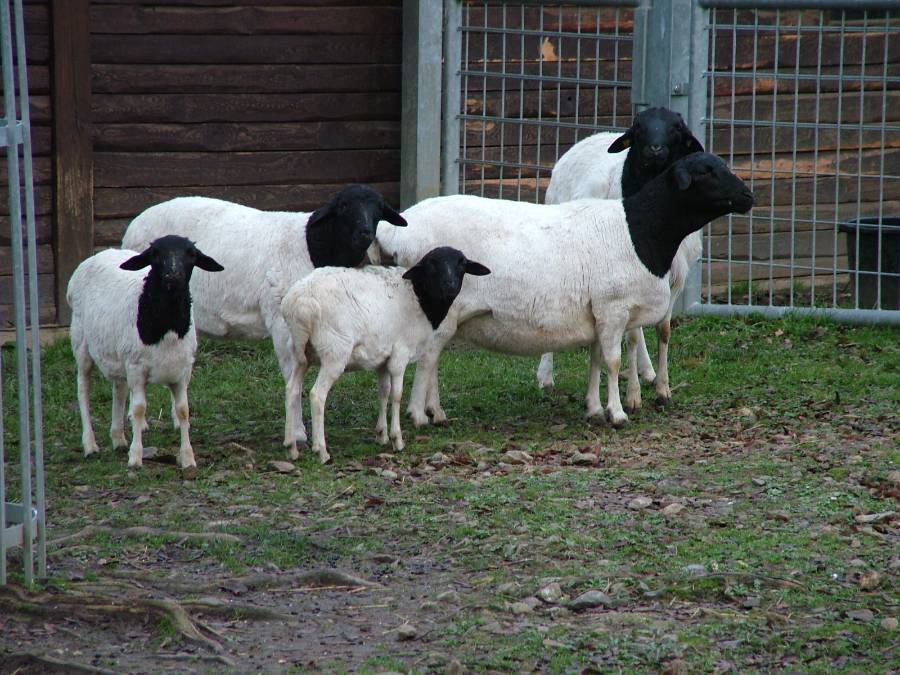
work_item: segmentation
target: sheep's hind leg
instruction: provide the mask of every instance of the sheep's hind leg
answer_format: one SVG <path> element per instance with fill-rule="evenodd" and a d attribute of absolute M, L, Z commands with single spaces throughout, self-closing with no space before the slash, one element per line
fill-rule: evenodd
<path fill-rule="evenodd" d="M 554 377 L 554 357 L 553 353 L 544 353 L 541 357 L 537 372 L 537 378 L 540 389 L 547 390 L 554 388 L 555 384 Z"/>
<path fill-rule="evenodd" d="M 390 435 L 394 451 L 402 451 L 405 446 L 402 435 L 400 420 L 400 411 L 403 388 L 403 377 L 405 369 L 405 363 L 402 367 L 396 366 L 391 368 L 390 377 L 390 390 L 392 409 L 392 414 Z"/>
<path fill-rule="evenodd" d="M 169 386 L 172 397 L 172 407 L 179 425 L 180 435 L 179 466 L 184 469 L 197 467 L 189 436 L 189 408 L 187 392 L 188 382 L 187 378 Z"/>
<path fill-rule="evenodd" d="M 93 431 L 90 410 L 90 376 L 93 364 L 86 345 L 82 344 L 73 350 L 77 365 L 77 389 L 79 408 L 82 426 L 82 444 L 85 456 L 89 456 L 99 452 L 99 448 Z"/>
<path fill-rule="evenodd" d="M 126 447 L 128 444 L 124 431 L 124 417 L 128 391 L 126 381 L 119 379 L 112 379 L 112 404 L 110 434 L 113 450 Z"/>
<path fill-rule="evenodd" d="M 637 368 L 640 375 L 643 380 L 648 383 L 654 382 L 656 376 L 648 350 L 644 334 L 642 328 L 636 328 L 628 333 L 634 332 L 637 336 Z M 633 358 L 633 354 L 629 353 L 629 358 Z"/>
<path fill-rule="evenodd" d="M 295 430 L 296 418 L 292 413 L 298 406 L 297 402 L 301 395 L 306 372 L 308 368 L 308 362 L 305 358 L 297 360 L 287 381 L 285 389 L 285 430 L 283 444 L 288 450 L 289 459 L 295 460 L 299 458 L 298 439 Z"/>
<path fill-rule="evenodd" d="M 132 441 L 130 446 L 128 466 L 135 468 L 142 466 L 142 457 L 143 453 L 142 434 L 144 428 L 147 404 L 145 390 L 145 380 L 141 377 L 136 378 L 129 378 L 130 398 L 130 414 L 132 425 Z"/>
<path fill-rule="evenodd" d="M 655 381 L 655 387 L 657 394 L 657 404 L 664 406 L 670 404 L 672 400 L 669 384 L 668 367 L 668 349 L 671 333 L 670 315 L 667 315 L 665 319 L 657 325 L 658 347 L 659 354 L 658 369 Z"/>
<path fill-rule="evenodd" d="M 627 424 L 628 418 L 621 405 L 618 376 L 621 365 L 621 345 L 624 329 L 624 323 L 607 321 L 597 329 L 598 339 L 594 346 L 594 358 L 599 347 L 607 367 L 607 375 L 608 395 L 606 411 L 607 418 L 614 428 L 619 428 Z"/>
<path fill-rule="evenodd" d="M 626 337 L 628 349 L 627 386 L 626 393 L 625 410 L 630 414 L 640 410 L 642 403 L 640 382 L 638 375 L 638 358 L 639 346 L 643 335 L 641 329 L 632 329 L 627 332 Z"/>
<path fill-rule="evenodd" d="M 267 327 L 272 338 L 273 345 L 286 386 L 289 384 L 297 360 L 293 343 L 292 337 L 286 323 L 280 315 L 280 309 L 279 314 Z M 307 435 L 302 415 L 302 380 L 301 388 L 291 408 L 286 410 L 286 415 L 292 415 L 294 434 L 297 442 L 305 446 L 308 442 Z"/>
<path fill-rule="evenodd" d="M 387 408 L 391 392 L 391 377 L 386 366 L 382 366 L 378 371 L 379 384 L 379 412 L 375 430 L 376 436 L 375 440 L 377 444 L 385 445 L 390 442 L 388 431 L 387 416 Z"/>
<path fill-rule="evenodd" d="M 312 418 L 312 449 L 319 454 L 321 463 L 328 463 L 331 459 L 327 449 L 324 430 L 324 417 L 326 400 L 331 387 L 344 370 L 344 366 L 333 363 L 327 363 L 323 360 L 316 381 L 310 392 L 310 403 Z"/>
<path fill-rule="evenodd" d="M 431 373 L 426 400 L 426 411 L 431 413 L 431 420 L 434 425 L 444 425 L 448 423 L 448 419 L 446 414 L 441 405 L 440 400 L 438 378 L 438 367 L 436 363 Z"/>

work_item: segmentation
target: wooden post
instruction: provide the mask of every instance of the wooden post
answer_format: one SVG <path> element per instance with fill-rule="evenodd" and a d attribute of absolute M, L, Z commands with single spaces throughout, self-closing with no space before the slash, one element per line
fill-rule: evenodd
<path fill-rule="evenodd" d="M 76 266 L 93 252 L 93 171 L 91 129 L 91 90 L 89 0 L 53 0 L 51 14 L 53 50 L 53 92 L 52 99 L 54 128 L 55 168 L 54 242 L 56 271 L 55 290 L 58 324 L 69 324 L 70 312 L 65 296 L 67 284 Z"/>
<path fill-rule="evenodd" d="M 440 190 L 441 106 L 442 16 L 443 0 L 403 0 L 401 157 L 401 209 L 428 197 L 437 196 Z"/>

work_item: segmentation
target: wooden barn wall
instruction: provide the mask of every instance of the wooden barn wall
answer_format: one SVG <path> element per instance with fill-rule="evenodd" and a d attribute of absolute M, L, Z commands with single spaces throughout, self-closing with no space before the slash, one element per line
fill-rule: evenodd
<path fill-rule="evenodd" d="M 39 1 L 27 0 L 23 8 L 26 39 L 26 52 L 32 134 L 36 228 L 38 243 L 37 256 L 41 323 L 52 323 L 56 316 L 53 281 L 54 275 L 54 253 L 52 243 L 53 188 L 52 159 L 52 119 L 50 93 L 50 45 L 49 0 Z M 3 159 L 0 163 L 0 331 L 13 326 L 13 285 L 11 271 L 10 229 L 7 184 L 7 167 L 4 150 Z M 24 191 L 22 207 L 24 212 Z"/>
<path fill-rule="evenodd" d="M 66 322 L 65 307 L 57 308 L 55 298 L 63 297 L 68 271 L 92 250 L 118 245 L 129 220 L 150 205 L 181 195 L 204 195 L 236 201 L 263 209 L 312 210 L 349 182 L 370 183 L 395 205 L 399 202 L 400 122 L 401 0 L 26 0 L 26 24 L 33 135 L 42 323 Z M 2 190 L 0 244 L 0 330 L 12 326 L 7 196 Z M 62 94 L 51 103 L 51 89 Z M 63 112 L 54 121 L 54 104 Z"/>

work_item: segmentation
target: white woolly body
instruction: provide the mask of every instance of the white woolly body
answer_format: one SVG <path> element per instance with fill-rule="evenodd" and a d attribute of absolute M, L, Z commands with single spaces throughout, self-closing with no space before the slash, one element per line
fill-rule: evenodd
<path fill-rule="evenodd" d="M 461 322 L 457 335 L 467 341 L 492 350 L 524 355 L 574 347 L 596 341 L 596 318 L 608 313 L 627 317 L 627 327 L 655 324 L 666 314 L 670 297 L 668 278 L 655 277 L 639 259 L 632 244 L 621 200 L 583 200 L 557 205 L 540 205 L 470 196 L 452 196 L 425 200 L 403 213 L 410 226 L 402 233 L 380 228 L 377 236 L 381 247 L 401 265 L 410 265 L 435 245 L 454 246 L 491 269 L 491 276 L 469 280 L 456 300 Z"/>
<path fill-rule="evenodd" d="M 545 204 L 558 204 L 570 201 L 589 198 L 604 199 L 622 199 L 622 176 L 627 152 L 609 153 L 608 148 L 622 134 L 605 132 L 593 135 L 577 143 L 558 160 L 553 169 L 545 197 Z M 702 234 L 698 231 L 687 236 L 680 245 L 673 260 L 669 275 L 674 300 L 683 289 L 689 270 L 702 253 Z"/>
<path fill-rule="evenodd" d="M 154 239 L 167 234 L 177 234 L 192 239 L 202 251 L 224 266 L 224 271 L 214 274 L 194 274 L 190 284 L 197 329 L 200 333 L 215 337 L 262 339 L 270 335 L 272 322 L 280 318 L 276 299 L 267 276 L 285 288 L 315 269 L 308 253 L 305 235 L 309 212 L 268 212 L 221 200 L 202 197 L 184 197 L 170 200 L 147 209 L 132 221 L 123 238 L 123 247 L 143 251 Z"/>
<path fill-rule="evenodd" d="M 101 252 L 83 261 L 74 272 L 67 287 L 67 300 L 72 309 L 72 316 L 70 332 L 73 346 L 85 343 L 91 357 L 104 376 L 110 379 L 126 379 L 130 369 L 142 372 L 146 381 L 151 383 L 172 384 L 190 376 L 197 345 L 196 333 L 192 325 L 182 339 L 170 330 L 158 344 L 146 345 L 141 342 L 137 329 L 138 302 L 149 268 L 138 271 L 127 271 L 118 268 L 121 263 L 136 255 L 135 251 L 109 249 Z"/>
<path fill-rule="evenodd" d="M 315 354 L 307 352 L 307 357 L 327 361 L 330 357 L 350 355 L 344 369 L 377 370 L 393 358 L 408 362 L 417 360 L 435 332 L 420 307 L 410 282 L 401 278 L 404 268 L 369 267 L 358 269 L 326 267 L 317 270 L 292 286 L 285 296 L 281 306 L 284 317 L 295 336 L 300 332 L 307 335 Z"/>

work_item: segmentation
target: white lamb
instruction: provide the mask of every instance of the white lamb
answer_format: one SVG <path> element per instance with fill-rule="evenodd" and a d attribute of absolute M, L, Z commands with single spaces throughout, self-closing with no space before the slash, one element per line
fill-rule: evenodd
<path fill-rule="evenodd" d="M 396 451 L 403 449 L 399 409 L 406 366 L 428 350 L 437 331 L 444 325 L 457 323 L 453 303 L 462 286 L 464 274 L 482 276 L 490 273 L 486 267 L 466 258 L 459 250 L 440 246 L 430 251 L 410 269 L 374 267 L 351 269 L 329 268 L 317 270 L 291 287 L 281 303 L 281 308 L 292 335 L 297 365 L 287 385 L 286 405 L 289 409 L 300 400 L 304 377 L 310 360 L 317 360 L 321 365 L 315 384 L 310 393 L 313 447 L 323 464 L 330 460 L 324 433 L 324 411 L 327 395 L 332 385 L 345 370 L 376 370 L 379 375 L 379 413 L 376 426 L 377 442 L 387 444 L 389 437 Z M 285 445 L 296 451 L 296 438 L 292 428 L 293 415 L 286 415 Z M 392 400 L 392 420 L 389 434 L 386 418 L 388 396 Z"/>
<path fill-rule="evenodd" d="M 143 454 L 142 431 L 146 426 L 146 383 L 167 384 L 171 390 L 173 421 L 181 432 L 179 463 L 182 468 L 197 467 L 189 437 L 189 414 L 187 390 L 197 345 L 196 332 L 193 325 L 188 285 L 194 267 L 215 272 L 224 269 L 214 259 L 202 253 L 186 238 L 170 235 L 155 240 L 141 253 L 125 250 L 105 250 L 85 260 L 75 269 L 67 288 L 67 300 L 72 310 L 70 336 L 77 367 L 78 394 L 84 452 L 86 457 L 99 451 L 92 427 L 89 400 L 90 373 L 95 363 L 113 385 L 111 434 L 113 449 L 125 446 L 124 419 L 126 388 L 130 393 L 130 413 L 133 434 L 128 463 L 130 467 L 141 467 Z M 149 266 L 149 272 L 139 272 Z"/>
<path fill-rule="evenodd" d="M 202 334 L 218 338 L 259 339 L 271 336 L 285 383 L 289 379 L 294 363 L 289 333 L 281 315 L 277 290 L 286 288 L 318 267 L 329 266 L 354 267 L 363 264 L 367 250 L 374 240 L 377 223 L 383 219 L 401 227 L 406 221 L 373 189 L 360 185 L 352 185 L 340 190 L 329 203 L 312 213 L 268 212 L 221 200 L 202 197 L 177 198 L 148 208 L 132 221 L 123 238 L 123 247 L 139 250 L 162 233 L 174 233 L 189 237 L 226 266 L 225 273 L 211 277 L 199 274 L 191 283 L 197 329 Z M 307 442 L 300 406 L 292 411 L 298 441 Z"/>
<path fill-rule="evenodd" d="M 597 133 L 577 143 L 556 162 L 545 197 L 545 204 L 556 204 L 584 198 L 619 199 L 636 193 L 645 183 L 682 157 L 704 149 L 692 134 L 679 114 L 665 108 L 650 108 L 637 115 L 626 133 Z M 629 392 L 637 394 L 626 398 L 626 409 L 637 410 L 641 405 L 638 369 L 646 381 L 654 381 L 659 401 L 667 404 L 671 396 L 668 384 L 667 350 L 670 331 L 671 307 L 658 329 L 659 345 L 658 374 L 654 372 L 642 330 L 635 329 L 628 332 L 629 356 Z M 673 304 L 682 291 L 690 269 L 702 252 L 702 235 L 696 232 L 686 236 L 673 260 L 670 272 Z M 553 356 L 549 353 L 543 355 L 538 370 L 538 383 L 543 388 L 553 387 Z"/>
<path fill-rule="evenodd" d="M 455 324 L 448 320 L 439 328 L 433 349 L 421 357 L 408 409 L 416 425 L 427 424 L 426 409 L 432 410 L 435 422 L 447 419 L 438 397 L 435 365 L 441 349 L 452 334 L 481 347 L 512 354 L 525 355 L 592 344 L 591 372 L 587 396 L 588 416 L 603 412 L 599 397 L 600 361 L 604 358 L 608 371 L 608 398 L 606 412 L 615 427 L 628 421 L 619 400 L 618 377 L 623 332 L 627 329 L 656 324 L 664 319 L 672 301 L 668 272 L 681 240 L 710 220 L 730 212 L 749 210 L 753 195 L 718 157 L 701 152 L 682 158 L 632 196 L 621 200 L 582 200 L 556 205 L 539 205 L 467 196 L 428 199 L 404 212 L 410 226 L 406 231 L 379 231 L 379 246 L 401 264 L 407 264 L 437 243 L 459 247 L 488 265 L 492 271 L 491 283 L 475 283 L 462 290 L 455 303 Z"/>

